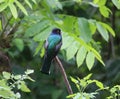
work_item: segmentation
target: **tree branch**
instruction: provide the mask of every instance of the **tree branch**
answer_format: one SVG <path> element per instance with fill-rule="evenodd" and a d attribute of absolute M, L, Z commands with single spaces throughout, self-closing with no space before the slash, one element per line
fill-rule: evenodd
<path fill-rule="evenodd" d="M 58 64 L 60 70 L 64 79 L 64 81 L 65 83 L 69 94 L 73 94 L 73 92 L 68 80 L 67 77 L 66 73 L 61 62 L 57 56 L 56 55 L 55 60 Z"/>

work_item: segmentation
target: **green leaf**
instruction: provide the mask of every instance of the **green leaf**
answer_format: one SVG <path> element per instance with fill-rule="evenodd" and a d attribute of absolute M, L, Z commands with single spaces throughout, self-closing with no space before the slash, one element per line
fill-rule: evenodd
<path fill-rule="evenodd" d="M 108 18 L 109 16 L 110 11 L 111 13 L 110 9 L 105 6 L 100 6 L 99 9 L 100 13 L 105 17 Z"/>
<path fill-rule="evenodd" d="M 80 39 L 81 37 L 84 41 L 89 42 L 90 42 L 91 38 L 92 40 L 92 35 L 89 25 L 88 21 L 84 18 L 79 18 L 78 20 L 78 24 L 79 28 L 78 26 L 80 33 Z"/>
<path fill-rule="evenodd" d="M 26 73 L 27 75 L 33 73 L 34 71 L 35 70 L 27 69 L 27 71 L 25 71 L 25 75 Z"/>
<path fill-rule="evenodd" d="M 11 74 L 7 72 L 4 71 L 2 74 L 5 79 L 10 79 Z"/>
<path fill-rule="evenodd" d="M 79 47 L 79 43 L 74 41 L 66 50 L 66 51 L 67 60 L 71 60 L 69 59 L 73 58 L 77 51 Z"/>
<path fill-rule="evenodd" d="M 47 40 L 45 39 L 49 36 L 50 32 L 50 31 L 54 28 L 51 26 L 45 29 L 45 30 L 40 32 L 39 34 L 35 35 L 33 39 L 36 41 L 42 41 Z"/>
<path fill-rule="evenodd" d="M 71 81 L 76 84 L 77 82 L 78 84 L 78 80 L 70 76 Z"/>
<path fill-rule="evenodd" d="M 25 0 L 26 3 L 32 10 L 32 6 L 30 2 L 28 1 L 30 0 Z"/>
<path fill-rule="evenodd" d="M 113 4 L 119 9 L 120 9 L 120 0 L 112 0 Z"/>
<path fill-rule="evenodd" d="M 49 23 L 48 25 L 49 21 L 47 20 L 43 21 L 41 21 L 37 23 L 33 24 L 27 29 L 25 33 L 25 37 L 31 37 L 42 31 L 44 31 L 47 27 L 48 29 Z"/>
<path fill-rule="evenodd" d="M 86 56 L 87 51 L 85 47 L 83 45 L 78 51 L 76 58 L 77 64 L 79 68 L 82 64 Z"/>
<path fill-rule="evenodd" d="M 36 49 L 35 50 L 34 56 L 37 55 L 40 50 L 43 46 L 43 42 L 42 41 L 40 42 L 39 43 Z"/>
<path fill-rule="evenodd" d="M 8 4 L 8 3 L 5 2 L 5 3 L 0 4 L 0 12 L 1 12 L 7 8 Z"/>
<path fill-rule="evenodd" d="M 82 78 L 85 80 L 89 80 L 91 78 L 92 74 L 91 72 L 90 75 L 89 73 L 86 77 Z"/>
<path fill-rule="evenodd" d="M 24 43 L 22 39 L 18 38 L 14 38 L 16 39 L 13 39 L 13 44 L 20 50 L 18 51 L 23 51 L 24 47 Z"/>
<path fill-rule="evenodd" d="M 100 6 L 104 6 L 106 4 L 107 0 L 99 0 L 99 2 L 97 4 Z"/>
<path fill-rule="evenodd" d="M 21 89 L 20 87 L 21 91 L 26 92 L 30 92 L 30 90 L 26 85 L 24 81 L 21 81 Z"/>
<path fill-rule="evenodd" d="M 28 14 L 25 8 L 24 7 L 19 1 L 15 0 L 16 5 L 18 6 L 25 15 L 29 15 Z"/>
<path fill-rule="evenodd" d="M 97 59 L 105 66 L 104 62 L 103 62 L 101 57 L 99 53 L 93 48 L 89 46 L 88 45 L 88 49 L 90 49 L 94 54 Z"/>
<path fill-rule="evenodd" d="M 93 20 L 89 20 L 88 23 L 89 21 L 89 25 L 92 35 L 96 32 L 96 26 L 95 22 L 97 21 Z"/>
<path fill-rule="evenodd" d="M 15 74 L 14 79 L 18 80 L 22 78 L 22 76 L 20 75 L 16 75 Z"/>
<path fill-rule="evenodd" d="M 0 19 L 0 32 L 2 29 L 2 23 Z"/>
<path fill-rule="evenodd" d="M 5 0 L 0 0 L 0 4 L 1 3 L 5 2 Z"/>
<path fill-rule="evenodd" d="M 3 99 L 3 98 L 6 99 L 16 99 L 14 98 L 15 96 L 15 95 L 12 91 L 3 89 L 1 90 L 0 91 L 0 97 Z"/>
<path fill-rule="evenodd" d="M 93 80 L 100 89 L 104 89 L 104 87 L 103 83 L 100 82 L 96 80 Z"/>
<path fill-rule="evenodd" d="M 64 36 L 63 35 L 63 39 L 62 42 L 63 40 L 63 44 L 61 48 L 62 49 L 66 49 L 67 48 L 73 43 L 74 39 L 75 38 L 73 38 L 68 35 Z"/>
<path fill-rule="evenodd" d="M 95 59 L 95 57 L 93 53 L 94 52 L 88 52 L 87 56 L 86 57 L 86 63 L 89 70 L 91 70 L 92 66 L 93 67 Z"/>
<path fill-rule="evenodd" d="M 72 94 L 66 97 L 67 98 L 72 98 L 76 96 L 76 94 Z"/>
<path fill-rule="evenodd" d="M 37 4 L 36 0 L 32 0 L 33 2 L 33 3 Z"/>
<path fill-rule="evenodd" d="M 18 16 L 17 10 L 14 4 L 12 3 L 9 4 L 10 11 L 11 9 L 12 15 L 14 16 L 15 20 Z"/>
<path fill-rule="evenodd" d="M 105 28 L 98 22 L 96 23 L 97 27 L 97 28 L 102 37 L 107 41 L 108 41 L 109 37 L 108 33 L 106 29 L 107 28 Z"/>
<path fill-rule="evenodd" d="M 113 29 L 107 24 L 102 22 L 99 23 L 104 27 L 115 37 L 115 33 Z"/>

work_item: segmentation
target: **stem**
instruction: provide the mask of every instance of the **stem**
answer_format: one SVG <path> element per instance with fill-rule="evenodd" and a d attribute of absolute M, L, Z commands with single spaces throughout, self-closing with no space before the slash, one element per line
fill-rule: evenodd
<path fill-rule="evenodd" d="M 66 73 L 61 62 L 57 56 L 56 55 L 55 60 L 58 64 L 60 70 L 64 79 L 65 85 L 66 83 L 67 90 L 69 94 L 73 94 L 73 92 L 68 80 L 67 77 Z"/>

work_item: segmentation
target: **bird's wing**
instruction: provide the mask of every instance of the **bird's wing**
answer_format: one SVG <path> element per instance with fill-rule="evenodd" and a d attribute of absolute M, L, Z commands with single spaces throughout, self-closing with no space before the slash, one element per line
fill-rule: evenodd
<path fill-rule="evenodd" d="M 57 45 L 56 44 L 55 51 L 59 51 L 60 48 L 62 44 L 62 43 L 61 39 Z"/>

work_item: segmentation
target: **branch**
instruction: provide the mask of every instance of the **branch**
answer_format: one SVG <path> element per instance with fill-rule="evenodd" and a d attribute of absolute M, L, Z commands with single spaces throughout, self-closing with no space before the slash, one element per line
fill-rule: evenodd
<path fill-rule="evenodd" d="M 55 60 L 58 64 L 60 70 L 64 79 L 64 81 L 65 83 L 69 94 L 73 94 L 73 92 L 68 80 L 67 77 L 66 73 L 61 62 L 57 56 L 56 55 Z"/>

